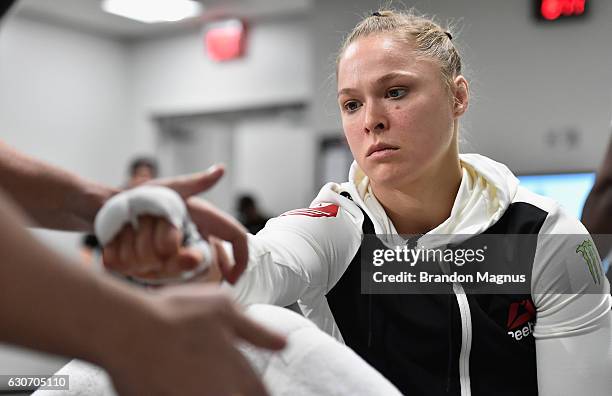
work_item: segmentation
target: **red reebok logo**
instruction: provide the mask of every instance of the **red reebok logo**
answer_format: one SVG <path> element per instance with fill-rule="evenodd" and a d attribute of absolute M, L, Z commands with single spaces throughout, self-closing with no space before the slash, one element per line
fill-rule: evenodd
<path fill-rule="evenodd" d="M 507 325 L 508 330 L 514 329 L 534 319 L 535 315 L 535 309 L 530 299 L 526 299 L 519 302 L 514 302 L 510 305 L 509 310 Z"/>
<path fill-rule="evenodd" d="M 339 206 L 334 204 L 328 203 L 320 203 L 310 208 L 305 208 L 292 210 L 284 213 L 279 216 L 284 216 L 299 215 L 311 217 L 336 217 L 337 215 Z"/>

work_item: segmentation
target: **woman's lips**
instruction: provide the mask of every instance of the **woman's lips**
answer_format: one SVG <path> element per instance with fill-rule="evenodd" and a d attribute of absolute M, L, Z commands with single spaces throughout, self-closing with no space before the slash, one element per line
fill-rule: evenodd
<path fill-rule="evenodd" d="M 397 148 L 386 148 L 384 149 L 376 150 L 369 155 L 368 158 L 375 159 L 385 159 L 390 157 L 394 155 L 398 150 Z"/>
<path fill-rule="evenodd" d="M 366 157 L 375 158 L 385 158 L 394 154 L 398 149 L 398 147 L 394 146 L 384 143 L 378 143 L 373 145 L 368 149 Z"/>

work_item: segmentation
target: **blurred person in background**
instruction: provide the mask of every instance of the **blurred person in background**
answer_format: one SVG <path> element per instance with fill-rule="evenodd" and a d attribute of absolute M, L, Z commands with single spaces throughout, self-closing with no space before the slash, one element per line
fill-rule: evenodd
<path fill-rule="evenodd" d="M 607 268 L 609 279 L 612 275 L 610 268 L 610 262 L 612 259 L 612 138 L 611 136 L 606 153 L 597 173 L 595 183 L 586 200 L 582 214 L 582 221 L 585 226 L 594 237 L 597 247 L 602 258 L 605 258 L 604 263 Z"/>
<path fill-rule="evenodd" d="M 270 217 L 261 213 L 256 200 L 252 195 L 244 194 L 239 197 L 237 201 L 237 205 L 238 219 L 250 234 L 256 234 L 263 228 Z"/>
<path fill-rule="evenodd" d="M 138 156 L 131 160 L 128 166 L 128 178 L 124 188 L 132 188 L 141 185 L 158 177 L 159 171 L 157 160 L 155 158 L 148 156 Z M 81 249 L 80 251 L 81 261 L 87 264 L 93 264 L 98 256 L 101 254 L 101 247 L 99 242 L 95 235 L 90 233 L 84 235 L 81 241 Z"/>
<path fill-rule="evenodd" d="M 132 188 L 140 185 L 158 177 L 159 173 L 158 164 L 155 158 L 147 156 L 141 156 L 133 159 L 129 165 L 129 178 L 126 187 L 128 188 Z"/>

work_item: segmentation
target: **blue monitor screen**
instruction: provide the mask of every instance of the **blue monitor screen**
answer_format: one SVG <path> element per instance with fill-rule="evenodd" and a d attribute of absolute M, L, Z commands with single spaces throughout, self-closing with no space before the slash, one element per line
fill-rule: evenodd
<path fill-rule="evenodd" d="M 537 194 L 549 197 L 559 202 L 566 212 L 580 219 L 585 201 L 595 181 L 595 172 L 586 172 L 584 173 L 570 173 L 529 175 L 517 176 L 521 185 Z"/>

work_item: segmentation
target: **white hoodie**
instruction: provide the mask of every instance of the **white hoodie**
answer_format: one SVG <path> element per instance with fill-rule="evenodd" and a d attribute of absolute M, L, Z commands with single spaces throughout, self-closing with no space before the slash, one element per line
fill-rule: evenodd
<path fill-rule="evenodd" d="M 248 269 L 234 289 L 237 299 L 244 303 L 266 303 L 278 305 L 288 305 L 298 301 L 304 314 L 322 329 L 341 340 L 340 335 L 325 301 L 325 296 L 340 278 L 360 247 L 362 239 L 363 209 L 373 222 L 376 234 L 397 234 L 395 227 L 370 189 L 368 178 L 354 162 L 349 173 L 349 181 L 341 184 L 329 183 L 324 186 L 308 208 L 293 210 L 269 221 L 264 229 L 255 236 L 249 236 L 250 258 Z M 478 154 L 464 154 L 460 157 L 463 170 L 463 177 L 449 218 L 427 234 L 456 235 L 452 242 L 461 242 L 461 238 L 481 233 L 497 222 L 512 202 L 527 202 L 547 212 L 548 216 L 540 234 L 589 235 L 579 221 L 568 216 L 553 200 L 533 194 L 520 186 L 518 180 L 506 166 Z M 560 238 L 542 239 L 538 252 L 534 265 L 533 282 L 550 282 L 542 276 L 558 274 L 554 269 L 564 255 L 577 261 L 581 259 L 574 251 L 575 247 Z M 567 290 L 577 290 L 576 282 L 584 282 L 589 292 L 593 293 L 592 282 L 584 264 L 563 266 L 575 271 L 562 277 L 555 276 L 555 284 L 550 290 L 564 290 L 559 282 L 568 281 Z M 599 284 L 601 300 L 596 310 L 591 313 L 595 319 L 610 308 L 609 284 L 604 281 Z M 553 335 L 562 330 L 553 328 L 540 319 L 542 335 Z M 534 301 L 537 305 L 544 305 L 547 296 L 543 295 Z M 533 285 L 532 290 L 547 290 L 543 285 Z M 344 191 L 351 195 L 353 202 L 339 194 Z M 560 246 L 547 246 L 556 242 Z"/>
<path fill-rule="evenodd" d="M 478 154 L 464 154 L 460 157 L 463 170 L 462 181 L 449 218 L 427 234 L 456 234 L 455 242 L 461 242 L 460 238 L 481 233 L 496 223 L 513 202 L 526 202 L 548 213 L 539 235 L 563 233 L 563 237 L 539 238 L 532 272 L 532 290 L 539 291 L 531 296 L 538 314 L 535 329 L 539 390 L 544 395 L 576 394 L 579 390 L 594 395 L 610 394 L 612 390 L 612 324 L 610 286 L 606 279 L 596 282 L 576 251 L 577 241 L 591 238 L 580 222 L 567 215 L 553 200 L 536 195 L 521 187 L 516 178 L 504 165 Z M 297 301 L 304 315 L 329 334 L 342 341 L 342 336 L 335 322 L 325 296 L 334 287 L 353 259 L 362 242 L 363 209 L 374 225 L 376 234 L 397 234 L 395 227 L 370 189 L 368 178 L 354 162 L 349 172 L 349 181 L 341 184 L 329 183 L 324 186 L 309 208 L 293 210 L 269 221 L 264 229 L 255 236 L 249 236 L 249 267 L 234 289 L 237 300 L 243 303 L 264 303 L 285 306 Z M 460 362 L 462 394 L 470 394 L 469 375 L 469 352 L 472 341 L 469 309 L 461 284 L 453 284 L 462 319 L 462 358 Z M 354 201 L 341 196 L 340 192 L 348 192 Z M 570 360 L 567 348 L 574 354 Z"/>

